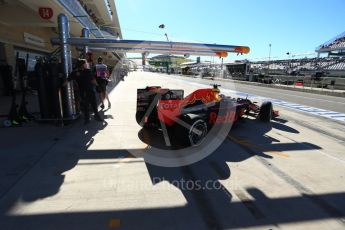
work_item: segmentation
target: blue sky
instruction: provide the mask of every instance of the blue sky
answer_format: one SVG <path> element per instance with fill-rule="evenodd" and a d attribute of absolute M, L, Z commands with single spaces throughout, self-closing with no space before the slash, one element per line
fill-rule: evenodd
<path fill-rule="evenodd" d="M 185 41 L 237 45 L 248 45 L 251 49 L 250 54 L 238 57 L 231 53 L 227 60 L 248 58 L 250 59 L 268 57 L 269 49 L 269 44 L 272 44 L 271 57 L 280 58 L 287 58 L 286 53 L 301 54 L 312 52 L 320 44 L 345 31 L 344 16 L 345 0 L 322 0 L 318 1 L 308 0 L 212 0 L 116 0 L 116 5 L 124 39 L 165 40 L 164 31 L 157 27 L 161 24 L 165 24 L 169 38 L 174 41 Z"/>

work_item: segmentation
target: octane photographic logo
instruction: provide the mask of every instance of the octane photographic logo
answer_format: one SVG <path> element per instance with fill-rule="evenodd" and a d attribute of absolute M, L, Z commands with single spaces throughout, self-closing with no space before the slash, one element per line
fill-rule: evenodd
<path fill-rule="evenodd" d="M 164 88 L 176 89 L 174 85 L 170 86 L 166 83 L 160 88 L 151 87 L 149 90 L 144 88 L 148 86 L 157 85 L 157 82 L 147 82 L 146 86 L 141 86 L 141 91 L 138 90 L 137 101 L 137 113 L 131 115 L 136 117 L 138 123 L 142 128 L 138 134 L 139 138 L 148 145 L 145 149 L 139 151 L 135 150 L 127 150 L 133 155 L 139 158 L 143 158 L 145 162 L 162 167 L 177 167 L 189 165 L 198 162 L 211 154 L 221 145 L 228 135 L 233 123 L 236 108 L 233 104 L 232 100 L 225 98 L 217 88 L 213 88 L 212 84 L 218 83 L 217 78 L 232 77 L 229 73 L 221 69 L 212 63 L 199 63 L 194 66 L 188 66 L 188 73 L 193 74 L 184 77 L 203 78 L 210 79 L 210 85 L 201 87 L 196 84 L 187 84 L 185 88 L 177 89 L 180 90 L 190 91 L 192 93 L 182 98 L 177 99 Z M 162 70 L 163 73 L 151 73 L 154 74 L 160 74 L 166 78 L 173 78 L 181 82 L 181 76 L 174 75 L 173 73 L 168 74 L 165 72 L 177 67 L 172 60 L 177 57 L 168 53 L 158 58 L 165 60 L 156 60 L 157 66 L 151 66 L 151 70 Z M 200 48 L 205 53 L 215 53 L 206 46 Z M 141 50 L 145 45 L 139 44 L 133 47 L 133 51 Z M 124 60 L 115 67 L 119 70 L 123 68 Z M 174 47 L 174 50 L 182 50 L 182 47 Z M 232 84 L 230 88 L 234 90 L 236 85 Z M 208 89 L 200 92 L 201 88 Z M 148 53 L 142 57 L 146 59 Z M 151 59 L 151 64 L 156 64 Z M 213 58 L 217 60 L 218 56 Z M 184 54 L 185 57 L 190 55 Z M 161 66 L 164 61 L 165 65 Z M 149 70 L 146 74 L 150 74 Z M 230 80 L 226 85 L 230 84 Z"/>

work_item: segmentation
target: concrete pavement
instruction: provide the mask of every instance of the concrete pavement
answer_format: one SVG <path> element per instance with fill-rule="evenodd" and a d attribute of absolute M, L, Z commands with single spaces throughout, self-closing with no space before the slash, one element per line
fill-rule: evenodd
<path fill-rule="evenodd" d="M 201 86 L 189 84 L 192 80 L 186 79 L 177 80 L 171 76 L 141 72 L 133 72 L 111 92 L 112 109 L 104 112 L 106 119 L 104 123 L 93 121 L 85 127 L 80 121 L 68 127 L 60 128 L 44 125 L 0 130 L 0 153 L 1 181 L 0 194 L 0 229 L 237 229 L 345 229 L 345 154 L 345 129 L 339 122 L 280 107 L 282 117 L 270 125 L 260 123 L 252 119 L 246 119 L 231 131 L 228 137 L 216 151 L 206 158 L 192 165 L 183 167 L 167 168 L 145 163 L 145 149 L 162 142 L 160 138 L 143 141 L 140 137 L 141 128 L 135 123 L 136 89 L 148 85 L 160 85 L 171 88 L 184 89 L 186 95 Z M 136 156 L 143 152 L 143 157 L 132 157 L 134 152 Z M 202 85 L 210 82 L 197 80 Z"/>

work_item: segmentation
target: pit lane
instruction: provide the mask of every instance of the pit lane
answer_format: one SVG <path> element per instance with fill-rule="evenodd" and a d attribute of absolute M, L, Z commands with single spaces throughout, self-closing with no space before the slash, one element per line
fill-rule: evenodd
<path fill-rule="evenodd" d="M 185 95 L 201 86 L 189 83 L 194 80 L 158 74 L 142 72 L 133 72 L 109 94 L 114 108 L 105 112 L 106 123 L 101 125 L 93 123 L 86 127 L 78 123 L 72 126 L 55 145 L 46 150 L 38 163 L 32 166 L 24 176 L 19 178 L 13 187 L 3 193 L 0 201 L 1 221 L 5 229 L 10 228 L 43 229 L 42 224 L 48 229 L 104 229 L 108 228 L 131 229 L 227 229 L 235 228 L 266 229 L 302 229 L 315 228 L 340 229 L 344 228 L 345 186 L 344 125 L 338 121 L 282 107 L 278 108 L 282 116 L 270 125 L 264 124 L 249 118 L 241 122 L 230 133 L 221 146 L 208 157 L 192 165 L 178 168 L 166 168 L 145 163 L 145 156 L 134 158 L 132 152 L 140 153 L 154 143 L 162 144 L 161 136 L 157 135 L 147 143 L 139 138 L 141 128 L 135 122 L 136 89 L 151 85 L 185 90 Z M 190 189 L 182 187 L 182 181 L 201 182 L 201 189 Z M 210 82 L 198 80 L 198 84 L 208 85 Z M 204 186 L 211 181 L 215 185 L 211 188 Z"/>

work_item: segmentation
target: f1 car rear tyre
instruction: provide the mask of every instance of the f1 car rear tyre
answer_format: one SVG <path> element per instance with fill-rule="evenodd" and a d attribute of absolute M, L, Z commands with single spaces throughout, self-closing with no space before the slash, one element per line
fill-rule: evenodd
<path fill-rule="evenodd" d="M 272 102 L 268 101 L 265 102 L 264 101 L 260 108 L 260 111 L 258 117 L 260 121 L 266 122 L 270 122 L 272 118 L 272 114 L 273 110 Z"/>
<path fill-rule="evenodd" d="M 194 117 L 196 118 L 188 119 L 184 119 L 185 124 L 188 124 L 188 127 L 182 126 L 183 125 L 178 125 L 175 130 L 175 134 L 179 139 L 182 143 L 181 144 L 188 146 L 196 146 L 200 145 L 206 136 L 208 131 L 207 124 L 204 120 L 199 117 Z"/>
<path fill-rule="evenodd" d="M 155 122 L 157 119 L 157 110 L 153 109 L 151 113 L 151 115 L 150 113 L 146 119 L 145 120 L 146 111 L 144 112 L 136 112 L 136 120 L 138 124 L 142 127 L 145 127 L 158 128 L 157 123 Z"/>
<path fill-rule="evenodd" d="M 144 122 L 143 121 L 145 114 L 144 112 L 136 112 L 136 120 L 138 124 L 142 127 L 144 127 Z"/>
<path fill-rule="evenodd" d="M 201 119 L 200 119 L 193 121 L 193 122 L 190 129 L 189 128 L 188 136 L 191 146 L 196 146 L 201 144 L 207 134 L 207 125 L 205 121 Z"/>

